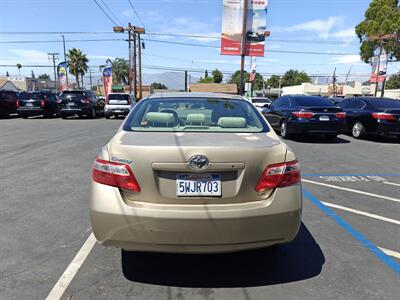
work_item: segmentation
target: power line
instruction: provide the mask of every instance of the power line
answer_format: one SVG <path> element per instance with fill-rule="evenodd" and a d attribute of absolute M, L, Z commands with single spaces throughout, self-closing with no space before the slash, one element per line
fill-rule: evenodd
<path fill-rule="evenodd" d="M 41 41 L 35 40 L 20 40 L 18 41 L 0 41 L 0 44 L 28 44 L 33 43 L 31 44 L 40 43 L 58 43 L 61 41 L 59 40 L 39 40 Z M 114 41 L 126 41 L 126 39 L 119 39 L 115 38 L 113 39 L 67 39 L 64 41 L 69 42 L 95 42 Z"/>
<path fill-rule="evenodd" d="M 93 1 L 101 10 L 108 19 L 116 26 L 118 26 L 118 25 L 107 13 L 99 4 L 96 0 L 93 0 Z"/>
<path fill-rule="evenodd" d="M 112 11 L 109 7 L 104 0 L 100 0 L 104 5 L 106 8 L 110 13 L 119 23 L 119 24 L 123 24 L 122 23 L 118 18 Z"/>
<path fill-rule="evenodd" d="M 143 21 L 140 16 L 137 12 L 133 5 L 131 0 L 128 0 L 129 4 L 134 12 L 134 13 L 138 19 L 142 24 L 145 27 L 143 28 L 147 28 L 148 29 L 144 22 Z"/>

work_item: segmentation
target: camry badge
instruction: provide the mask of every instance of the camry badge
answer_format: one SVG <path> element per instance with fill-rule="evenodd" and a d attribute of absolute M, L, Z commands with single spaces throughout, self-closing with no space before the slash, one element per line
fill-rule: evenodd
<path fill-rule="evenodd" d="M 188 163 L 189 167 L 196 170 L 200 170 L 208 168 L 209 162 L 208 158 L 202 155 L 196 155 L 190 158 Z"/>

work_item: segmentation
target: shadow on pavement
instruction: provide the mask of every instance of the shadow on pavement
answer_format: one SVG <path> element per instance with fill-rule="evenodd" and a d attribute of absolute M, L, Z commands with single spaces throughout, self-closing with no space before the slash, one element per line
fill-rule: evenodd
<path fill-rule="evenodd" d="M 212 288 L 264 286 L 298 281 L 314 277 L 320 273 L 325 260 L 323 253 L 303 222 L 298 235 L 292 243 L 279 246 L 250 251 L 224 254 L 165 254 L 122 251 L 122 268 L 125 278 L 131 281 L 151 284 L 182 287 L 197 287 Z"/>
<path fill-rule="evenodd" d="M 293 141 L 301 143 L 320 144 L 347 144 L 351 142 L 349 140 L 338 137 L 334 139 L 329 139 L 323 136 L 313 135 L 306 135 L 302 136 L 297 136 L 291 139 Z"/>

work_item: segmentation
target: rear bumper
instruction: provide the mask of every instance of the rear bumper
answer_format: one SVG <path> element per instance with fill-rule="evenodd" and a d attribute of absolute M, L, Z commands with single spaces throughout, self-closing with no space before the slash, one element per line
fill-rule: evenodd
<path fill-rule="evenodd" d="M 41 115 L 47 112 L 48 111 L 42 108 L 26 107 L 27 108 L 21 107 L 17 109 L 17 110 L 20 115 L 27 115 L 31 116 L 36 115 Z"/>
<path fill-rule="evenodd" d="M 91 107 L 78 107 L 80 108 L 74 107 L 75 108 L 70 107 L 72 108 L 61 108 L 60 110 L 60 114 L 65 115 L 82 115 L 91 114 Z"/>
<path fill-rule="evenodd" d="M 126 204 L 122 198 L 118 189 L 108 186 L 92 182 L 90 190 L 90 210 L 93 232 L 99 242 L 105 245 L 110 245 L 120 247 L 126 250 L 160 252 L 195 253 L 205 253 L 228 252 L 258 248 L 280 243 L 290 242 L 297 235 L 301 222 L 302 198 L 300 185 L 277 189 L 268 200 L 240 204 L 206 205 L 161 205 L 142 203 Z"/>
<path fill-rule="evenodd" d="M 288 123 L 288 133 L 293 134 L 340 134 L 345 132 L 347 128 L 347 124 L 346 121 L 338 121 L 336 122 L 325 122 L 327 123 L 321 122 L 292 122 Z"/>
<path fill-rule="evenodd" d="M 376 128 L 376 134 L 382 135 L 395 136 L 400 136 L 400 124 L 396 124 L 378 123 L 378 124 Z"/>
<path fill-rule="evenodd" d="M 105 113 L 111 115 L 125 115 L 129 114 L 130 110 L 131 110 L 131 106 L 127 105 L 106 105 L 104 109 Z"/>

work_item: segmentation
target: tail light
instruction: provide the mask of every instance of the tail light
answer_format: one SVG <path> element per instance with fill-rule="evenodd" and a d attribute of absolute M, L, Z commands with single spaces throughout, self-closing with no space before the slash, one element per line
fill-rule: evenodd
<path fill-rule="evenodd" d="M 85 98 L 81 100 L 81 104 L 82 103 L 87 105 L 90 104 L 90 100 L 87 98 Z"/>
<path fill-rule="evenodd" d="M 140 192 L 141 190 L 139 184 L 136 179 L 129 165 L 113 162 L 106 161 L 98 158 L 97 157 L 93 165 L 92 174 L 92 179 L 96 182 L 107 185 L 130 190 L 136 192 Z"/>
<path fill-rule="evenodd" d="M 341 119 L 346 118 L 346 113 L 344 112 L 339 112 L 337 113 L 336 114 L 336 118 Z"/>
<path fill-rule="evenodd" d="M 292 112 L 293 115 L 299 118 L 303 118 L 308 119 L 313 117 L 314 115 L 314 113 L 310 112 L 301 111 L 297 112 Z"/>
<path fill-rule="evenodd" d="M 258 192 L 279 187 L 283 187 L 293 185 L 301 181 L 300 168 L 300 164 L 296 159 L 295 161 L 283 163 L 274 164 L 267 166 L 256 186 L 255 189 Z"/>
<path fill-rule="evenodd" d="M 396 120 L 395 116 L 391 114 L 387 113 L 372 113 L 372 117 L 375 119 L 380 120 L 392 120 L 392 121 Z"/>
<path fill-rule="evenodd" d="M 41 100 L 40 102 L 40 106 L 43 108 L 46 104 L 45 100 Z"/>
<path fill-rule="evenodd" d="M 16 102 L 16 108 L 20 108 L 20 103 L 18 99 Z"/>

